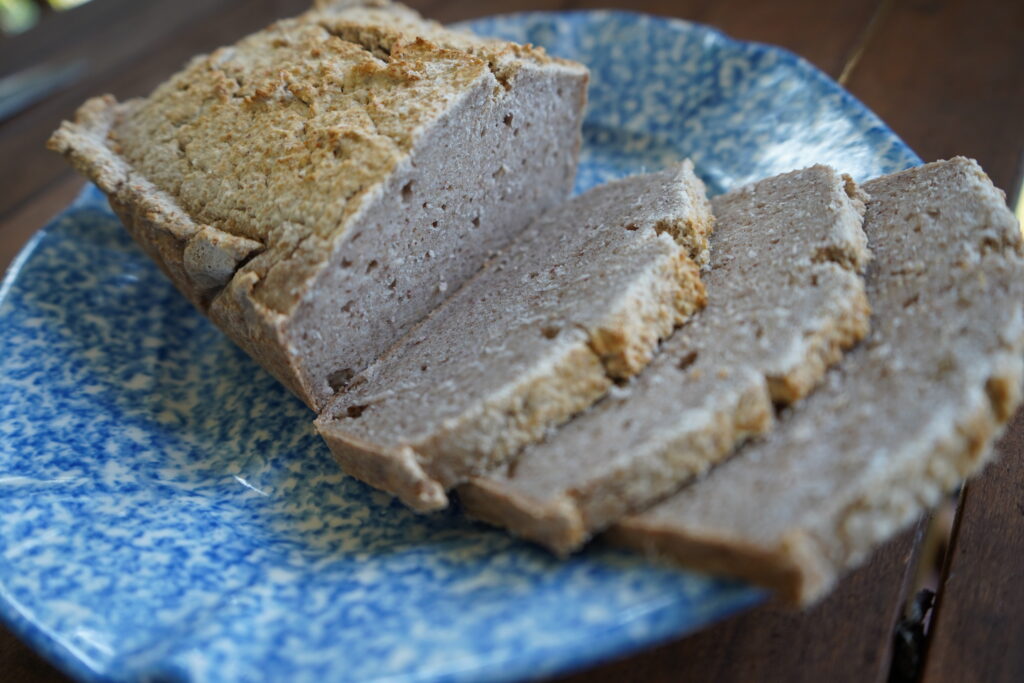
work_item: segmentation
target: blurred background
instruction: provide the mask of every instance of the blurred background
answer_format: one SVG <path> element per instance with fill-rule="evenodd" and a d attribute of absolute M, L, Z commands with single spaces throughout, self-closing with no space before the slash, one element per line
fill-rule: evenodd
<path fill-rule="evenodd" d="M 59 11 L 83 4 L 90 0 L 48 0 L 44 1 L 26 0 L 0 0 L 0 29 L 5 34 L 10 35 L 24 32 L 36 25 L 39 21 L 43 12 L 48 10 Z"/>

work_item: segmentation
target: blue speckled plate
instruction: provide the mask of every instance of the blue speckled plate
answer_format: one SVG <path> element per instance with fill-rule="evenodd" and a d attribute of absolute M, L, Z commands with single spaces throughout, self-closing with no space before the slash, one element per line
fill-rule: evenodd
<path fill-rule="evenodd" d="M 580 666 L 692 630 L 761 599 L 761 594 L 740 584 L 694 575 L 598 547 L 565 562 L 451 512 L 419 517 L 339 472 L 311 427 L 309 412 L 196 313 L 130 241 L 93 187 L 28 245 L 0 289 L 0 613 L 10 626 L 64 670 L 84 679 L 269 680 L 303 681 L 519 679 Z M 779 49 L 733 41 L 703 26 L 623 13 L 522 14 L 476 21 L 478 32 L 546 46 L 551 52 L 588 63 L 593 76 L 578 189 L 690 155 L 714 192 L 814 162 L 828 162 L 861 179 L 913 165 L 918 159 L 875 116 L 809 64 Z"/>

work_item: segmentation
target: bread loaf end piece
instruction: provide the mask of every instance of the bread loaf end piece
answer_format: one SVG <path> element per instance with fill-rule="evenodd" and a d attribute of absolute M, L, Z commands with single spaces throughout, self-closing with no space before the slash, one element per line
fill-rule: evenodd
<path fill-rule="evenodd" d="M 229 46 L 197 58 L 144 99 L 118 103 L 111 97 L 92 99 L 54 134 L 49 144 L 102 188 L 131 233 L 180 290 L 227 334 L 312 407 L 319 410 L 336 391 L 433 309 L 544 209 L 564 201 L 573 185 L 588 74 L 581 65 L 549 57 L 541 50 L 450 31 L 396 3 L 369 1 L 325 3 L 313 11 L 276 23 Z"/>

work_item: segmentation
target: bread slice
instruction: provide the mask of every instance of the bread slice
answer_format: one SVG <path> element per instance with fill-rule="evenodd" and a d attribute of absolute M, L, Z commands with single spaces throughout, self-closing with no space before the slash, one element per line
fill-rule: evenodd
<path fill-rule="evenodd" d="M 579 548 L 589 537 L 621 517 L 657 501 L 732 452 L 739 441 L 772 427 L 773 401 L 787 403 L 803 397 L 820 379 L 826 367 L 866 333 L 869 314 L 862 278 L 856 273 L 867 261 L 866 239 L 860 225 L 864 206 L 853 182 L 827 167 L 817 166 L 768 179 L 713 200 L 716 228 L 712 241 L 712 270 L 704 276 L 708 307 L 669 339 L 649 367 L 629 383 L 537 445 L 525 449 L 507 469 L 476 478 L 457 489 L 464 506 L 472 514 L 563 554 Z"/>
<path fill-rule="evenodd" d="M 563 202 L 573 185 L 588 74 L 582 65 L 549 57 L 542 50 L 451 32 L 396 3 L 368 1 L 325 3 L 296 18 L 280 21 L 230 46 L 197 58 L 144 99 L 119 103 L 109 96 L 90 100 L 52 136 L 49 144 L 104 190 L 128 229 L 182 291 L 229 336 L 313 408 L 320 409 L 341 385 L 376 358 L 444 299 L 544 209 Z"/>
<path fill-rule="evenodd" d="M 867 287 L 873 309 L 872 334 L 829 375 L 823 387 L 784 418 L 776 430 L 667 501 L 614 527 L 614 541 L 676 559 L 690 567 L 739 576 L 775 589 L 790 600 L 805 604 L 825 594 L 843 570 L 853 566 L 986 462 L 992 440 L 1019 404 L 1024 346 L 1024 265 L 1020 231 L 1002 196 L 975 162 L 959 157 L 880 178 L 863 185 L 870 197 L 864 222 L 874 256 Z"/>
<path fill-rule="evenodd" d="M 384 357 L 355 378 L 346 391 L 335 398 L 315 423 L 346 472 L 393 494 L 418 511 L 446 506 L 448 489 L 501 463 L 521 447 L 602 397 L 615 380 L 635 374 L 649 361 L 658 342 L 705 302 L 698 267 L 677 241 L 702 245 L 693 256 L 703 260 L 713 217 L 702 185 L 688 162 L 660 173 L 629 178 L 593 190 L 545 214 Z"/>

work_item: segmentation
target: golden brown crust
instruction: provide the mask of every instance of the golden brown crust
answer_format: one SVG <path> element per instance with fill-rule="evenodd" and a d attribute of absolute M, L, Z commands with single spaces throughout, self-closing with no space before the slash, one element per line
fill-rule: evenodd
<path fill-rule="evenodd" d="M 832 522 L 819 529 L 795 529 L 782 536 L 777 545 L 760 545 L 747 538 L 729 538 L 712 529 L 704 532 L 697 526 L 684 532 L 670 520 L 642 516 L 630 517 L 610 529 L 604 536 L 615 544 L 637 549 L 652 557 L 669 559 L 691 569 L 740 578 L 775 591 L 782 600 L 797 606 L 811 605 L 832 589 L 842 569 L 860 563 L 877 544 L 916 519 L 922 506 L 936 505 L 940 496 L 981 471 L 993 453 L 991 446 L 1021 402 L 1020 388 L 1024 380 L 1020 358 L 1010 355 L 985 385 L 994 389 L 971 410 L 958 417 L 946 436 L 922 450 L 928 456 L 904 461 L 901 467 L 887 470 L 870 488 L 870 492 L 848 503 Z"/>
<path fill-rule="evenodd" d="M 1020 388 L 1024 380 L 1024 364 L 1020 355 L 1024 348 L 1024 337 L 1017 340 L 1017 354 L 1006 354 L 995 362 L 994 372 L 985 383 L 986 387 L 1001 387 L 994 395 L 988 391 L 979 392 L 972 406 L 956 417 L 947 432 L 923 450 L 928 454 L 924 457 L 907 459 L 887 471 L 862 495 L 847 503 L 837 515 L 834 527 L 814 530 L 822 554 L 831 566 L 833 574 L 860 563 L 876 545 L 915 520 L 922 509 L 936 505 L 942 495 L 954 490 L 965 480 L 979 473 L 993 455 L 993 444 L 1021 402 Z M 821 596 L 821 592 L 807 592 L 799 602 L 805 605 Z"/>
<path fill-rule="evenodd" d="M 707 297 L 698 267 L 683 251 L 679 251 L 645 286 L 621 306 L 607 325 L 592 331 L 589 344 L 591 349 L 601 360 L 608 376 L 614 379 L 626 379 L 636 374 L 650 362 L 657 348 L 657 340 L 667 338 L 676 326 L 680 325 L 705 306 Z"/>
<path fill-rule="evenodd" d="M 552 422 L 560 422 L 591 404 L 607 391 L 610 383 L 599 360 L 583 342 L 561 357 L 553 367 L 541 369 L 517 384 L 512 391 L 480 403 L 477 410 L 450 421 L 422 441 L 390 447 L 368 441 L 332 424 L 331 416 L 324 415 L 316 421 L 317 429 L 327 442 L 344 469 L 368 484 L 397 495 L 406 505 L 418 511 L 427 511 L 447 507 L 444 491 L 465 474 L 446 468 L 444 455 L 449 459 L 465 444 L 472 450 L 481 431 L 494 436 L 493 444 L 478 462 L 481 470 L 501 463 L 524 442 L 539 439 Z"/>
<path fill-rule="evenodd" d="M 425 469 L 447 489 L 466 478 L 466 472 L 448 465 L 446 457 L 463 448 L 471 454 L 476 450 L 481 434 L 491 435 L 492 441 L 486 453 L 477 459 L 476 468 L 480 472 L 503 463 L 525 443 L 539 440 L 547 430 L 588 407 L 608 391 L 611 384 L 600 359 L 582 342 L 558 359 L 554 367 L 542 368 L 514 386 L 511 391 L 479 403 L 476 411 L 463 415 L 423 441 L 412 444 L 412 448 L 431 463 Z"/>
<path fill-rule="evenodd" d="M 742 579 L 773 590 L 783 599 L 793 604 L 807 604 L 825 592 L 833 585 L 835 578 L 813 539 L 805 534 L 795 533 L 785 538 L 779 548 L 766 548 L 749 543 L 744 539 L 733 539 L 715 535 L 701 536 L 698 532 L 681 538 L 670 525 L 662 526 L 646 521 L 630 519 L 628 523 L 614 526 L 603 536 L 611 543 L 637 550 L 654 559 L 665 559 L 694 570 Z"/>
<path fill-rule="evenodd" d="M 154 186 L 117 152 L 108 139 L 116 124 L 137 106 L 137 101 L 120 104 L 110 95 L 89 99 L 79 108 L 73 120 L 64 122 L 46 144 L 49 148 L 65 156 L 71 165 L 95 182 L 109 197 L 113 208 L 124 221 L 130 232 L 147 252 L 194 303 L 201 306 L 203 302 L 199 289 L 193 286 L 184 266 L 183 252 L 188 241 L 204 228 L 179 208 L 173 197 Z"/>
<path fill-rule="evenodd" d="M 560 556 L 567 556 L 587 538 L 586 528 L 577 503 L 568 497 L 552 501 L 533 500 L 534 505 L 523 505 L 521 501 L 510 499 L 500 485 L 486 478 L 478 478 L 456 488 L 459 500 L 472 517 L 508 530 L 515 535 L 533 540 L 547 547 Z"/>
<path fill-rule="evenodd" d="M 1020 231 L 1002 196 L 975 162 L 960 158 L 878 178 L 863 185 L 870 197 L 865 222 L 874 257 L 867 290 L 875 311 L 871 335 L 829 375 L 824 387 L 780 422 L 779 428 L 674 497 L 619 523 L 613 535 L 617 541 L 657 552 L 694 567 L 748 579 L 780 591 L 787 600 L 804 606 L 823 596 L 842 573 L 862 562 L 872 551 L 983 466 L 992 453 L 992 443 L 1020 403 L 1024 369 L 1024 263 Z"/>
<path fill-rule="evenodd" d="M 522 446 L 539 441 L 547 432 L 593 404 L 613 386 L 613 380 L 635 374 L 650 361 L 659 342 L 704 303 L 705 295 L 698 268 L 674 239 L 653 229 L 664 218 L 691 214 L 699 225 L 710 224 L 710 207 L 706 201 L 693 202 L 683 190 L 690 184 L 704 190 L 688 162 L 655 175 L 637 176 L 597 188 L 539 217 L 523 234 L 377 362 L 354 379 L 317 421 L 317 429 L 334 443 L 347 443 L 344 458 L 373 460 L 383 453 L 414 452 L 417 462 L 407 476 L 381 478 L 368 483 L 388 489 L 414 508 L 425 509 L 429 503 L 418 499 L 418 483 L 427 476 L 448 489 L 509 460 Z"/>
<path fill-rule="evenodd" d="M 202 268 L 208 268 L 215 258 L 198 265 L 193 252 L 186 258 L 188 247 L 206 242 L 212 245 L 223 244 L 243 258 L 259 248 L 254 242 L 195 223 L 177 204 L 174 199 L 144 178 L 107 143 L 108 133 L 126 111 L 136 106 L 138 102 L 118 103 L 111 95 L 90 99 L 78 111 L 73 121 L 65 121 L 49 140 L 47 147 L 64 155 L 74 167 L 94 181 L 108 196 L 111 206 L 135 240 L 192 303 L 211 316 L 226 333 L 278 379 L 300 396 L 306 395 L 302 387 L 296 384 L 296 373 L 279 337 L 280 316 L 264 310 L 252 310 L 254 305 L 250 296 L 239 296 L 238 292 L 251 282 L 250 277 L 231 280 L 229 305 L 223 301 L 211 303 L 211 290 Z M 239 310 L 247 313 L 231 315 Z"/>
<path fill-rule="evenodd" d="M 196 58 L 144 100 L 117 103 L 111 95 L 89 101 L 53 135 L 48 144 L 103 190 L 135 239 L 180 289 L 237 343 L 315 409 L 331 394 L 325 378 L 311 375 L 295 344 L 292 316 L 311 295 L 330 258 L 343 247 L 349 228 L 384 199 L 384 186 L 424 150 L 417 147 L 451 112 L 478 95 L 498 98 L 504 92 L 487 60 L 500 53 L 510 69 L 551 75 L 551 67 L 586 79 L 582 65 L 554 65 L 527 50 L 452 32 L 395 3 L 371 2 L 328 3 L 297 18 L 282 20 L 230 46 Z M 427 311 L 411 306 L 397 325 L 411 325 Z M 394 339 L 374 340 L 383 348 Z"/>
<path fill-rule="evenodd" d="M 489 73 L 481 59 L 386 27 L 343 22 L 348 28 L 335 35 L 326 19 L 313 14 L 282 21 L 229 47 L 195 60 L 123 116 L 110 130 L 121 156 L 139 174 L 174 196 L 174 200 L 194 221 L 261 244 L 260 255 L 243 266 L 258 277 L 252 292 L 260 306 L 285 314 L 293 310 L 333 246 L 376 193 L 378 187 L 410 153 L 422 130 Z"/>
<path fill-rule="evenodd" d="M 827 369 L 841 360 L 844 353 L 863 339 L 870 329 L 871 308 L 862 288 L 851 292 L 849 297 L 840 301 L 843 309 L 827 326 L 815 331 L 814 335 L 807 340 L 808 345 L 803 362 L 780 374 L 768 374 L 766 378 L 773 401 L 783 405 L 794 403 L 805 397 L 819 384 Z"/>
<path fill-rule="evenodd" d="M 415 510 L 423 512 L 441 509 L 447 506 L 447 497 L 442 486 L 423 472 L 414 452 L 410 448 L 382 449 L 375 444 L 365 442 L 348 435 L 338 435 L 328 432 L 320 431 L 338 464 L 347 474 L 384 491 L 404 491 L 403 501 Z M 366 457 L 366 453 L 372 453 L 374 457 Z"/>
<path fill-rule="evenodd" d="M 322 20 L 340 28 L 351 22 L 391 27 L 392 34 L 418 34 L 439 45 L 471 54 L 487 62 L 499 82 L 505 82 L 526 62 L 537 66 L 558 65 L 577 71 L 580 67 L 578 63 L 551 56 L 543 48 L 528 44 L 511 43 L 497 39 L 484 38 L 467 33 L 451 30 L 435 22 L 422 19 L 413 11 L 399 4 L 385 0 L 345 1 L 317 0 L 313 11 Z"/>
<path fill-rule="evenodd" d="M 866 258 L 861 221 L 864 205 L 849 194 L 856 191 L 831 168 L 816 167 L 766 180 L 714 200 L 717 222 L 713 261 L 704 282 L 708 290 L 708 309 L 662 344 L 650 367 L 607 399 L 517 457 L 514 467 L 479 476 L 460 489 L 469 512 L 565 555 L 617 520 L 660 499 L 728 457 L 739 444 L 770 429 L 774 423 L 773 398 L 783 403 L 800 400 L 820 381 L 826 369 L 867 332 L 869 312 L 862 279 L 853 269 Z M 656 226 L 688 245 L 705 240 L 709 229 L 673 230 L 665 220 Z M 641 305 L 628 309 L 643 318 Z"/>

